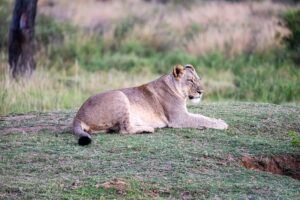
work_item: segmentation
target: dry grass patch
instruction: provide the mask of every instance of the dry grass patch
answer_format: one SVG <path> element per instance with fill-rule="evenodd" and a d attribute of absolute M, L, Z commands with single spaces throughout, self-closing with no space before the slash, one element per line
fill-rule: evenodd
<path fill-rule="evenodd" d="M 256 2 L 244 3 L 235 3 L 213 2 L 194 7 L 185 14 L 180 16 L 176 15 L 173 16 L 168 20 L 173 27 L 178 31 L 187 29 L 196 24 L 200 26 L 201 31 L 197 33 L 185 44 L 187 51 L 195 55 L 202 55 L 218 51 L 226 55 L 231 56 L 238 55 L 244 53 L 262 52 L 269 49 L 278 48 L 278 35 L 285 34 L 284 30 L 279 24 L 279 14 L 288 8 L 280 4 L 266 2 L 260 3 Z"/>
<path fill-rule="evenodd" d="M 0 98 L 2 102 L 0 106 L 0 115 L 4 115 L 13 112 L 43 111 L 51 109 L 72 108 L 80 106 L 85 99 L 94 94 L 109 90 L 120 88 L 136 86 L 154 79 L 156 76 L 146 72 L 147 71 L 134 74 L 113 70 L 102 72 L 89 73 L 82 70 L 75 64 L 73 68 L 69 71 L 62 71 L 59 73 L 54 73 L 41 69 L 37 69 L 33 76 L 30 80 L 21 80 L 17 82 L 11 79 L 7 71 L 8 66 L 2 64 L 0 79 Z"/>
<path fill-rule="evenodd" d="M 279 39 L 284 35 L 288 34 L 287 30 L 279 25 L 280 20 L 279 14 L 292 7 L 285 5 L 269 1 L 255 2 L 240 2 L 212 1 L 191 3 L 189 7 L 181 6 L 175 6 L 171 4 L 148 3 L 140 0 L 112 1 L 87 1 L 77 0 L 76 3 L 68 1 L 59 1 L 55 2 L 54 6 L 48 6 L 42 3 L 41 12 L 47 15 L 56 17 L 57 19 L 70 21 L 75 24 L 93 30 L 101 30 L 105 38 L 111 38 L 117 24 L 128 18 L 136 19 L 143 23 L 134 24 L 130 31 L 129 37 L 139 40 L 156 47 L 161 43 L 172 43 L 172 45 L 167 45 L 168 49 L 175 48 L 183 49 L 192 54 L 199 56 L 217 51 L 232 56 L 244 53 L 248 53 L 259 52 L 274 48 L 278 48 L 279 44 Z"/>

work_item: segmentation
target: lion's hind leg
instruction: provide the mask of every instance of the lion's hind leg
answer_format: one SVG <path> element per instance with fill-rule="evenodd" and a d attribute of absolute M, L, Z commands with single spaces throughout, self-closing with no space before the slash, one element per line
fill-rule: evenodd
<path fill-rule="evenodd" d="M 154 132 L 154 128 L 149 126 L 143 125 L 134 125 L 131 120 L 129 112 L 125 115 L 127 116 L 124 116 L 119 125 L 119 132 L 122 134 L 131 134 L 148 133 L 152 133 Z"/>
<path fill-rule="evenodd" d="M 152 133 L 154 132 L 154 128 L 149 126 L 129 126 L 127 127 L 125 128 L 127 129 L 122 129 L 121 128 L 120 133 L 125 134 L 133 134 L 148 133 Z"/>
<path fill-rule="evenodd" d="M 131 127 L 131 134 L 147 133 L 152 133 L 154 132 L 154 128 L 149 126 L 135 126 Z"/>

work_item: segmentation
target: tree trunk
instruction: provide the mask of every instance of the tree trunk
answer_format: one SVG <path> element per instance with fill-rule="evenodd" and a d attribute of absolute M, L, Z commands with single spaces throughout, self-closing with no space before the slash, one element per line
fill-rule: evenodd
<path fill-rule="evenodd" d="M 37 5 L 37 0 L 16 0 L 9 32 L 9 40 L 8 47 L 10 71 L 12 76 L 16 79 L 20 77 L 30 78 L 36 66 L 33 54 L 34 54 L 33 46 L 34 30 L 35 20 Z"/>

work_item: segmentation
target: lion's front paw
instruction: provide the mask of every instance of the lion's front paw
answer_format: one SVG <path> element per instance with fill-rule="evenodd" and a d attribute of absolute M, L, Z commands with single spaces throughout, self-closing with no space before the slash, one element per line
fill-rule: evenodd
<path fill-rule="evenodd" d="M 217 129 L 224 130 L 228 129 L 228 124 L 224 121 L 220 119 L 215 119 L 214 124 L 214 128 Z"/>

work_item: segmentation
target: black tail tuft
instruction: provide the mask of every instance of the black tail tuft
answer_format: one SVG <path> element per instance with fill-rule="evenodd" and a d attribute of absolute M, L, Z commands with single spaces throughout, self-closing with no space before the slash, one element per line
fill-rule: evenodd
<path fill-rule="evenodd" d="M 83 136 L 79 138 L 78 143 L 80 145 L 84 146 L 85 145 L 89 145 L 91 142 L 92 141 L 90 137 L 84 136 Z"/>

